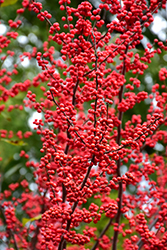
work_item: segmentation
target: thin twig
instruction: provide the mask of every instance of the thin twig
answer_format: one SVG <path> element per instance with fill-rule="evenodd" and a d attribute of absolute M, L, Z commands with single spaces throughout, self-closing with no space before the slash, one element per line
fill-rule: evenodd
<path fill-rule="evenodd" d="M 113 218 L 111 218 L 106 226 L 101 233 L 93 247 L 92 246 L 91 250 L 96 250 L 97 246 L 98 248 L 99 241 L 109 228 L 112 222 Z"/>

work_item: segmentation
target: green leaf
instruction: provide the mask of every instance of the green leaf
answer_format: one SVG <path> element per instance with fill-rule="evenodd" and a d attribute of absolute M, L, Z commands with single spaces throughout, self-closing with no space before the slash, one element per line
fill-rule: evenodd
<path fill-rule="evenodd" d="M 26 218 L 23 218 L 22 221 L 23 226 L 27 225 L 26 224 L 26 223 L 36 221 L 34 220 L 38 220 L 41 219 L 42 215 L 43 214 L 39 214 L 39 215 L 34 217 L 30 219 Z"/>
<path fill-rule="evenodd" d="M 18 164 L 16 165 L 10 169 L 4 174 L 4 178 L 6 178 L 6 179 L 13 175 L 19 168 L 21 168 L 22 165 L 20 164 Z"/>
<path fill-rule="evenodd" d="M 16 141 L 5 139 L 1 139 L 2 141 L 6 141 L 5 142 L 15 146 L 24 146 L 28 144 L 24 142 L 25 141 L 19 140 L 14 140 Z"/>
<path fill-rule="evenodd" d="M 1 5 L 1 7 L 3 7 L 15 4 L 18 0 L 5 0 Z"/>

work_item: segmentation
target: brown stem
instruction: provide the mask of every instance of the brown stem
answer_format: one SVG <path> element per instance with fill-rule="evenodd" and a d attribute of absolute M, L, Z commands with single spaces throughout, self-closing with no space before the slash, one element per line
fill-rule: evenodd
<path fill-rule="evenodd" d="M 98 248 L 99 241 L 109 228 L 111 224 L 113 219 L 110 219 L 108 223 L 101 233 L 98 239 L 94 245 L 91 249 L 92 250 L 96 250 L 97 246 Z"/>
<path fill-rule="evenodd" d="M 64 203 L 65 202 L 67 193 L 66 188 L 62 182 L 62 202 Z M 66 155 L 68 154 L 69 146 L 68 142 L 67 141 L 66 146 L 64 152 Z M 69 132 L 70 124 L 68 124 L 67 133 L 67 138 L 70 139 L 71 137 L 70 133 Z"/>
<path fill-rule="evenodd" d="M 77 89 L 79 84 L 79 80 L 77 78 L 77 81 L 74 87 L 73 92 L 72 104 L 75 106 L 76 94 Z"/>
<path fill-rule="evenodd" d="M 39 227 L 37 226 L 36 228 L 34 237 L 31 239 L 31 242 L 32 250 L 36 250 L 36 246 L 38 238 L 39 231 Z"/>

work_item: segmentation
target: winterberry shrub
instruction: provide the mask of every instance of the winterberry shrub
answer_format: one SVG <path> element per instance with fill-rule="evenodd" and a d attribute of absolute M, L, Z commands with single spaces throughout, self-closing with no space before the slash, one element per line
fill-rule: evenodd
<path fill-rule="evenodd" d="M 162 250 L 167 249 L 167 132 L 166 128 L 167 124 L 166 114 L 167 110 L 167 68 L 162 62 L 156 68 L 154 63 L 156 58 L 167 51 L 167 44 L 157 39 L 151 40 L 143 49 L 139 49 L 144 37 L 144 33 L 154 21 L 156 14 L 166 8 L 166 0 L 122 0 L 101 0 L 96 9 L 89 1 L 80 2 L 76 8 L 70 0 L 59 0 L 59 7 L 62 14 L 61 20 L 57 20 L 51 11 L 44 9 L 41 1 L 23 0 L 13 19 L 9 18 L 8 23 L 1 19 L 1 23 L 7 27 L 7 31 L 0 36 L 0 117 L 2 124 L 0 129 L 1 155 L 1 167 L 12 157 L 7 173 L 2 171 L 0 197 L 0 244 L 3 249 L 31 249 L 64 250 L 87 249 Z M 25 31 L 26 19 L 28 15 L 32 16 L 33 25 L 43 23 L 47 33 L 47 38 L 42 34 L 45 30 L 40 29 L 43 46 L 19 46 L 19 38 Z M 34 128 L 33 132 L 27 125 L 27 114 L 34 114 L 41 114 L 41 120 L 37 117 L 33 120 Z M 149 89 L 145 78 L 150 74 L 156 74 L 155 81 Z M 26 58 L 31 66 L 31 73 L 21 66 Z M 29 30 L 26 35 L 31 39 L 33 31 Z M 18 177 L 13 179 L 15 173 L 19 172 Z M 109 20 L 105 19 L 105 13 Z M 17 160 L 18 164 L 13 163 Z"/>

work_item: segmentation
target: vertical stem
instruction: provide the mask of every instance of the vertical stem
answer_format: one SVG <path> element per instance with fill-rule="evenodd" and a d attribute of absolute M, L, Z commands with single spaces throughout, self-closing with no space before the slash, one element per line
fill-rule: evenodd
<path fill-rule="evenodd" d="M 92 167 L 92 165 L 90 164 L 89 168 L 88 166 L 87 172 L 82 183 L 80 191 L 81 190 L 83 189 L 88 178 Z M 65 240 L 63 235 L 62 234 L 61 240 L 60 244 L 59 242 L 58 250 L 64 250 L 62 249 L 66 248 L 66 240 Z M 97 61 L 98 59 L 96 47 L 96 40 L 94 35 L 92 31 L 93 38 L 94 36 L 95 52 L 96 60 L 95 65 L 96 73 L 97 71 Z M 73 93 L 73 97 L 72 104 L 75 105 L 75 99 L 76 91 L 79 83 L 78 79 L 77 82 L 74 88 Z M 70 214 L 73 214 L 78 204 L 78 201 L 76 201 L 73 205 L 72 209 L 72 213 Z M 68 220 L 66 228 L 67 232 L 70 228 L 70 227 L 72 219 L 71 219 L 69 220 Z M 96 112 L 97 107 L 97 103 L 98 97 L 96 96 L 95 104 L 95 108 L 94 111 Z M 98 78 L 96 74 L 96 92 L 98 89 Z M 96 113 L 94 113 L 94 127 L 96 127 Z M 94 161 L 94 154 L 92 157 L 91 163 Z"/>
<path fill-rule="evenodd" d="M 117 228 L 117 232 L 115 229 L 114 234 L 113 241 L 112 250 L 116 250 L 117 248 L 117 243 L 119 231 L 118 229 L 120 222 L 121 214 L 122 202 L 123 186 L 121 181 L 119 184 L 118 199 L 118 209 L 116 217 L 115 222 L 116 223 L 118 224 Z M 120 157 L 117 163 L 117 176 L 120 176 Z"/>
<path fill-rule="evenodd" d="M 122 202 L 123 186 L 122 182 L 119 182 L 118 199 L 118 209 L 115 220 L 115 223 L 117 223 L 117 230 L 114 231 L 114 235 L 113 240 L 112 250 L 116 250 L 117 248 L 117 243 L 119 231 L 119 227 L 121 215 Z M 123 112 L 121 111 L 119 111 L 118 118 L 120 122 L 119 126 L 118 127 L 117 141 L 116 141 L 118 145 L 120 145 L 121 137 L 122 122 L 123 116 Z M 128 50 L 128 46 L 127 46 L 125 51 L 125 55 L 123 63 L 122 74 L 123 75 L 125 76 L 126 71 L 126 67 L 125 63 L 126 55 Z M 121 163 L 120 157 L 117 162 L 117 177 L 120 177 L 121 175 L 120 169 Z M 123 97 L 124 85 L 122 85 L 119 92 L 119 104 L 122 101 Z"/>
<path fill-rule="evenodd" d="M 38 241 L 38 236 L 40 232 L 40 230 L 39 226 L 37 226 L 35 231 L 35 235 L 32 237 L 31 242 L 31 246 L 32 250 L 36 250 L 36 245 Z M 45 202 L 43 202 L 41 210 L 41 214 L 43 214 L 45 211 Z M 45 199 L 47 191 L 46 190 L 42 198 Z"/>
<path fill-rule="evenodd" d="M 94 161 L 94 157 L 95 157 L 93 154 L 92 159 L 90 165 L 88 168 L 85 176 L 80 189 L 81 190 L 83 189 L 88 178 L 92 167 L 92 162 Z M 63 235 L 62 234 L 61 240 L 58 247 L 58 250 L 62 250 L 66 248 L 66 240 L 65 240 Z M 72 211 L 70 215 L 72 215 L 74 212 L 78 204 L 78 201 L 74 202 L 74 203 L 72 207 Z M 72 219 L 72 218 L 68 220 L 66 228 L 66 231 L 69 231 Z"/>
<path fill-rule="evenodd" d="M 96 92 L 98 90 L 98 81 L 97 70 L 97 66 L 98 58 L 96 46 L 96 39 L 94 34 L 92 30 L 92 33 L 94 40 L 95 56 L 96 58 L 95 65 L 96 79 Z M 95 104 L 94 113 L 94 129 L 96 126 L 97 118 L 96 117 L 97 103 L 98 100 L 97 93 L 96 94 Z M 96 134 L 96 132 L 93 133 Z"/>
<path fill-rule="evenodd" d="M 73 90 L 73 94 L 72 103 L 75 109 L 76 92 L 79 84 L 79 81 L 78 78 L 75 86 Z M 66 190 L 66 189 L 63 183 L 62 184 L 62 199 L 63 203 L 65 202 L 67 193 Z M 69 150 L 69 146 L 68 142 L 67 142 L 64 152 L 67 156 Z M 67 138 L 70 139 L 71 139 L 71 136 L 69 132 L 70 124 L 68 124 L 67 133 Z"/>

